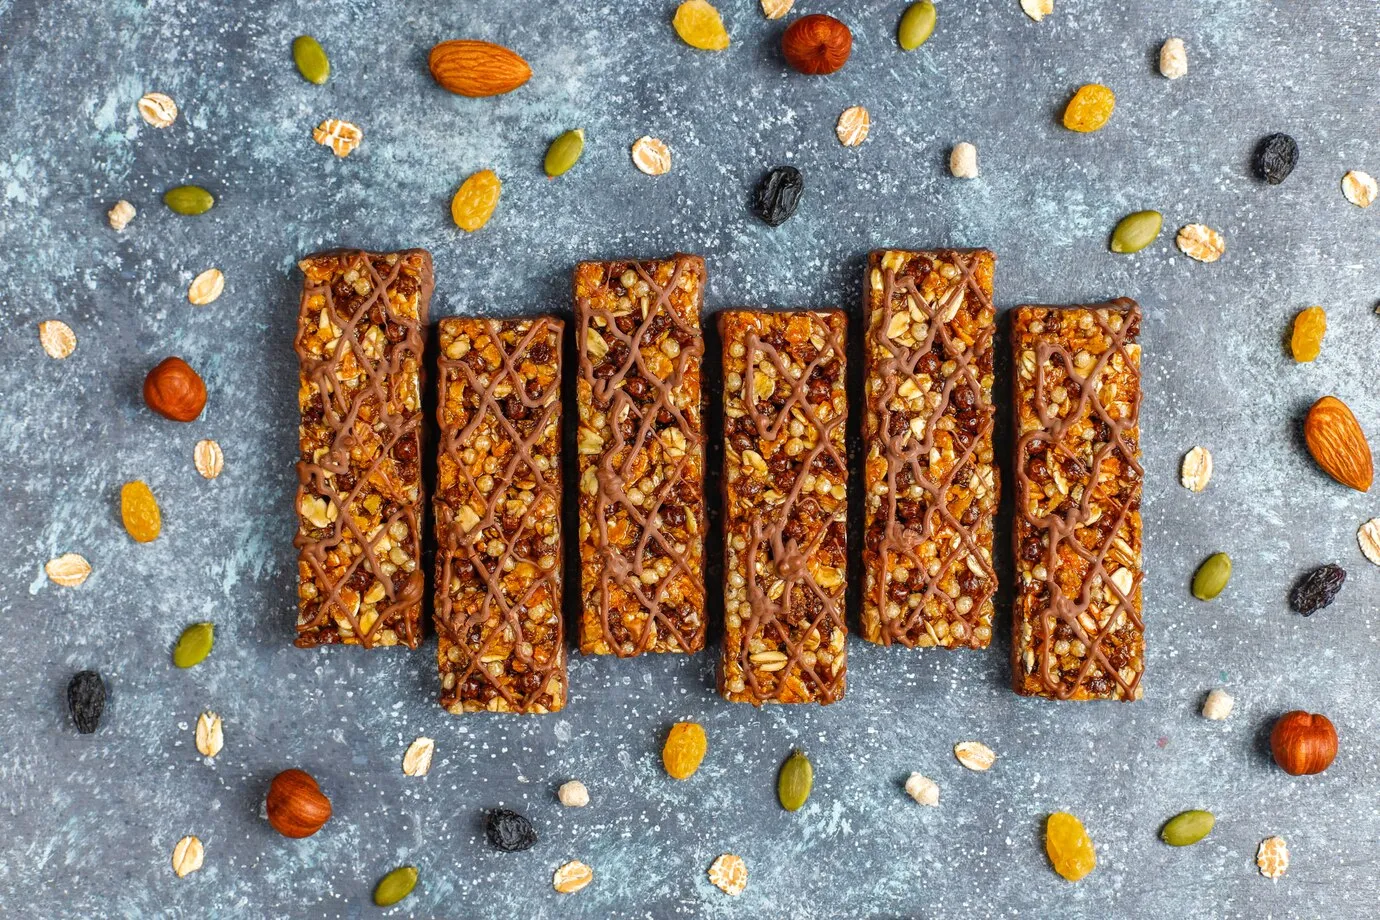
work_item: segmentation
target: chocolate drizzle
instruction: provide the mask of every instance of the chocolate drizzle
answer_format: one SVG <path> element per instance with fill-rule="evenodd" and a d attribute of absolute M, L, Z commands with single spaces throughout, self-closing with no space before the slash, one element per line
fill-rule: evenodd
<path fill-rule="evenodd" d="M 293 544 L 299 549 L 300 591 L 297 646 L 306 647 L 343 642 L 366 646 L 419 643 L 424 576 L 420 566 L 419 510 L 424 497 L 420 471 L 421 367 L 428 305 L 433 283 L 430 254 L 418 249 L 388 255 L 342 250 L 311 255 L 299 263 L 305 277 L 295 347 L 300 366 L 301 450 L 297 502 L 301 523 Z"/>

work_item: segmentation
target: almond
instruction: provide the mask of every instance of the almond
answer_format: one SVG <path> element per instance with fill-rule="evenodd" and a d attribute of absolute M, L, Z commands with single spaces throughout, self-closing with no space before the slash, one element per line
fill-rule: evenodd
<path fill-rule="evenodd" d="M 429 55 L 429 69 L 437 83 L 451 92 L 468 97 L 485 97 L 508 93 L 526 83 L 531 76 L 530 66 L 521 56 L 502 46 L 487 42 L 474 40 L 451 40 L 436 45 Z"/>
<path fill-rule="evenodd" d="M 1338 482 L 1362 492 L 1368 491 L 1373 481 L 1373 463 L 1371 451 L 1365 436 L 1355 416 L 1345 403 L 1332 396 L 1325 396 L 1317 401 L 1309 411 L 1305 422 L 1304 431 L 1308 449 L 1319 465 Z"/>

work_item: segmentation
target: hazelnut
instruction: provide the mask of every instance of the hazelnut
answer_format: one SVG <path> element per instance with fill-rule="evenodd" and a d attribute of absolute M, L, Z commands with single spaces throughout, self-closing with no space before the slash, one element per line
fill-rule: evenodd
<path fill-rule="evenodd" d="M 146 377 L 143 387 L 144 399 L 149 408 L 168 419 L 183 422 L 193 422 L 201 413 L 205 405 L 207 396 L 204 382 L 192 367 L 179 357 L 169 357 L 153 368 Z"/>
<path fill-rule="evenodd" d="M 850 31 L 846 24 L 828 15 L 812 14 L 798 19 L 783 33 L 781 46 L 783 54 L 789 64 L 799 72 L 810 75 L 820 75 L 832 73 L 842 68 L 847 61 L 851 52 L 852 39 Z"/>
<path fill-rule="evenodd" d="M 1324 772 L 1333 761 L 1338 751 L 1338 737 L 1335 727 L 1326 716 L 1296 710 L 1286 713 L 1278 719 L 1271 732 L 1270 747 L 1276 763 L 1291 775 L 1309 775 Z"/>
<path fill-rule="evenodd" d="M 321 791 L 315 779 L 300 769 L 288 769 L 275 776 L 268 791 L 266 803 L 268 820 L 279 833 L 291 838 L 302 838 L 310 836 L 320 830 L 332 815 L 330 800 Z"/>

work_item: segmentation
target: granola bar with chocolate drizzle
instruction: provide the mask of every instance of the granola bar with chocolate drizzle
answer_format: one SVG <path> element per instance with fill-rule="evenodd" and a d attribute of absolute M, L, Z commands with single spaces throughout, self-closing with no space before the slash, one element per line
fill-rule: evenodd
<path fill-rule="evenodd" d="M 1015 309 L 1013 325 L 1017 419 L 1015 555 L 1018 575 L 1013 619 L 1012 680 L 1017 693 L 1060 699 L 1139 699 L 1144 665 L 1144 628 L 1142 618 L 1142 469 L 1139 462 L 1140 347 L 1136 342 L 1142 313 L 1135 302 L 1124 298 L 1100 305 L 1072 307 L 1025 306 Z"/>

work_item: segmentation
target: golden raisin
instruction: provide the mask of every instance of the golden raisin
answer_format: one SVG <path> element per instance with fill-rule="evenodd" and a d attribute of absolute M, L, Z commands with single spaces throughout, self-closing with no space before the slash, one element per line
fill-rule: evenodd
<path fill-rule="evenodd" d="M 502 183 L 498 176 L 491 170 L 486 169 L 475 173 L 466 179 L 454 196 L 451 205 L 452 218 L 457 225 L 468 232 L 477 231 L 488 222 L 496 208 L 500 196 Z"/>
<path fill-rule="evenodd" d="M 161 533 L 161 513 L 155 497 L 148 485 L 142 481 L 133 481 L 125 484 L 121 491 L 121 514 L 123 523 L 130 536 L 138 542 L 144 543 L 154 541 Z"/>
<path fill-rule="evenodd" d="M 673 26 L 678 35 L 687 44 L 697 49 L 714 51 L 726 49 L 731 41 L 717 9 L 705 0 L 684 0 L 676 10 L 673 20 Z"/>
<path fill-rule="evenodd" d="M 1085 133 L 1096 131 L 1104 126 L 1112 115 L 1115 105 L 1115 96 L 1112 90 L 1100 84 L 1086 84 L 1078 90 L 1068 104 L 1063 117 L 1064 126 L 1073 131 Z"/>
<path fill-rule="evenodd" d="M 663 763 L 668 774 L 679 780 L 687 779 L 697 771 L 705 755 L 707 748 L 707 736 L 702 726 L 693 722 L 679 722 L 673 725 L 667 737 L 662 753 Z"/>
<path fill-rule="evenodd" d="M 1071 814 L 1057 811 L 1048 817 L 1046 829 L 1046 850 L 1055 871 L 1068 881 L 1078 881 L 1090 873 L 1096 867 L 1096 857 L 1092 841 L 1080 820 Z"/>
<path fill-rule="evenodd" d="M 1326 312 L 1321 306 L 1312 306 L 1300 312 L 1295 318 L 1291 340 L 1291 350 L 1295 361 L 1302 363 L 1314 361 L 1320 354 L 1322 342 L 1326 329 Z"/>

